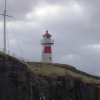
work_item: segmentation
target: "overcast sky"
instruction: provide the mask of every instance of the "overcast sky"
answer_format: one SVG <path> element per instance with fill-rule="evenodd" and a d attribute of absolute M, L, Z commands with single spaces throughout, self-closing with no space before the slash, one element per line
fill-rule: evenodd
<path fill-rule="evenodd" d="M 7 50 L 8 48 L 11 52 L 15 52 L 18 55 L 20 55 L 27 59 L 29 59 L 33 61 L 41 61 L 41 57 L 42 47 L 40 41 L 42 39 L 42 35 L 45 33 L 46 29 L 48 30 L 51 35 L 52 33 L 52 38 L 54 39 L 55 43 L 52 47 L 53 51 L 53 62 L 56 63 L 60 63 L 69 64 L 75 66 L 76 68 L 89 73 L 100 76 L 100 0 L 7 0 L 7 14 L 12 15 L 15 17 L 13 18 L 7 18 L 8 22 L 7 23 Z M 3 22 L 3 18 L 4 17 L 0 16 L 0 47 L 2 50 L 3 46 L 3 25 L 2 20 Z M 0 12 L 2 15 L 4 7 L 3 4 L 4 4 L 4 0 L 0 0 Z M 18 52 L 21 51 L 18 49 L 21 49 L 22 53 Z M 17 41 L 16 43 L 16 39 L 17 37 Z"/>

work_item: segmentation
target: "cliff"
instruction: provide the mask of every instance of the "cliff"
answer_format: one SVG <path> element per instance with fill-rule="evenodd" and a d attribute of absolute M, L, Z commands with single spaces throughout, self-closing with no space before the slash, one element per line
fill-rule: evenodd
<path fill-rule="evenodd" d="M 0 53 L 0 100 L 100 100 L 100 78 L 98 77 L 93 76 L 80 71 L 79 71 L 73 67 L 68 65 L 52 64 L 33 63 L 30 63 L 22 62 L 16 59 L 4 54 Z"/>

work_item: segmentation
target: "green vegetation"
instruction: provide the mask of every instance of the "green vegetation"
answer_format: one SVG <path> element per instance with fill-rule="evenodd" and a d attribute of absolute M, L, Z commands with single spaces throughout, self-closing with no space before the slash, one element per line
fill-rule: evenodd
<path fill-rule="evenodd" d="M 73 67 L 68 65 L 54 64 L 40 63 L 33 62 L 35 63 L 29 62 L 28 65 L 29 63 L 29 68 L 30 68 L 32 72 L 40 75 L 44 75 L 49 76 L 47 75 L 56 76 L 69 76 L 80 80 L 86 83 L 90 84 L 94 84 L 100 86 L 100 78 L 99 77 L 97 78 L 92 77 L 92 75 L 88 76 L 90 75 L 84 73 L 84 72 L 79 71 Z"/>
<path fill-rule="evenodd" d="M 51 76 L 64 76 L 69 77 L 69 76 L 80 80 L 88 84 L 94 84 L 100 86 L 100 77 L 93 76 L 86 73 L 78 70 L 72 66 L 63 64 L 55 64 L 43 63 L 35 62 L 31 62 L 25 63 L 27 62 L 21 62 L 24 63 L 28 66 L 28 69 L 32 72 L 40 75 Z M 12 59 L 19 60 L 16 58 L 12 57 L 8 55 L 5 56 L 7 57 L 8 56 L 12 58 Z M 4 56 L 6 55 L 2 52 L 0 52 L 1 57 L 2 56 Z"/>
<path fill-rule="evenodd" d="M 43 75 L 48 75 L 46 76 L 51 75 L 58 75 L 56 76 L 62 75 L 66 75 L 66 70 L 62 68 L 55 67 L 47 64 L 39 64 L 33 63 L 35 64 L 30 64 L 32 67 L 32 71 L 35 73 Z"/>

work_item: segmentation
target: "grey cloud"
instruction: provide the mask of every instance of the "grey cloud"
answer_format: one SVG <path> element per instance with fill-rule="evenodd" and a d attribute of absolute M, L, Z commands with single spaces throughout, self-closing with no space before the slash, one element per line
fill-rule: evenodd
<path fill-rule="evenodd" d="M 14 0 L 11 0 L 7 1 L 7 12 L 9 15 L 13 15 L 16 20 L 23 20 L 25 16 L 26 13 L 27 15 L 27 13 L 32 11 L 33 9 L 31 8 L 35 8 L 37 5 L 38 1 L 39 1 L 41 0 L 36 1 L 38 0 L 19 0 L 21 1 Z M 3 4 L 4 6 L 4 0 L 0 0 L 1 4 L 1 8 L 0 6 L 1 10 L 0 11 L 2 13 L 4 9 Z"/>
<path fill-rule="evenodd" d="M 30 59 L 34 61 L 40 61 L 41 59 L 41 53 L 42 47 L 40 43 L 40 41 L 42 38 L 42 34 L 44 34 L 45 30 L 48 29 L 49 31 L 53 36 L 55 43 L 53 47 L 53 61 L 59 63 L 64 63 L 72 65 L 76 67 L 81 70 L 88 72 L 92 74 L 99 75 L 100 69 L 100 65 L 99 61 L 100 57 L 100 50 L 95 48 L 89 47 L 91 48 L 86 47 L 89 45 L 100 44 L 100 38 L 99 40 L 100 34 L 100 22 L 99 15 L 100 17 L 99 8 L 99 4 L 100 4 L 99 0 L 50 0 L 23 0 L 19 1 L 15 0 L 10 0 L 9 5 L 11 5 L 12 11 L 12 12 L 16 18 L 18 18 L 13 25 L 15 25 L 16 37 L 17 37 L 24 56 L 26 58 Z M 34 11 L 34 9 L 40 5 L 40 3 L 42 7 L 43 2 L 49 5 L 59 5 L 57 6 L 64 8 L 58 12 L 56 16 L 56 14 L 52 15 L 52 13 L 47 16 L 49 17 L 46 17 L 41 20 L 38 19 L 35 15 L 33 16 L 35 20 L 29 21 L 25 19 L 25 15 L 30 12 Z M 73 3 L 75 2 L 79 3 L 80 6 L 83 7 L 83 12 L 82 14 L 74 13 L 67 13 L 67 10 L 65 9 L 69 4 Z M 14 33 L 11 31 L 9 32 L 10 46 L 10 50 L 16 52 L 18 55 L 19 53 L 16 47 L 17 45 L 15 40 L 11 33 Z M 0 28 L 0 48 L 2 48 L 2 37 L 1 25 Z M 34 24 L 35 22 L 36 20 L 38 24 Z"/>

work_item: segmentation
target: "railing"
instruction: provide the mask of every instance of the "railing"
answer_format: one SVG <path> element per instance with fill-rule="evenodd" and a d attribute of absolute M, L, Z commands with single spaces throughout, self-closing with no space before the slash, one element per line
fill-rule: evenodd
<path fill-rule="evenodd" d="M 44 44 L 49 44 L 47 43 L 51 44 L 54 44 L 54 40 L 53 39 L 49 40 L 48 39 L 44 40 L 41 40 L 41 41 L 42 46 Z"/>
<path fill-rule="evenodd" d="M 28 59 L 26 59 L 12 52 L 8 50 L 6 52 L 7 56 L 8 55 L 19 60 L 23 62 L 30 62 L 30 60 Z M 4 53 L 2 48 L 0 50 L 3 54 Z"/>

